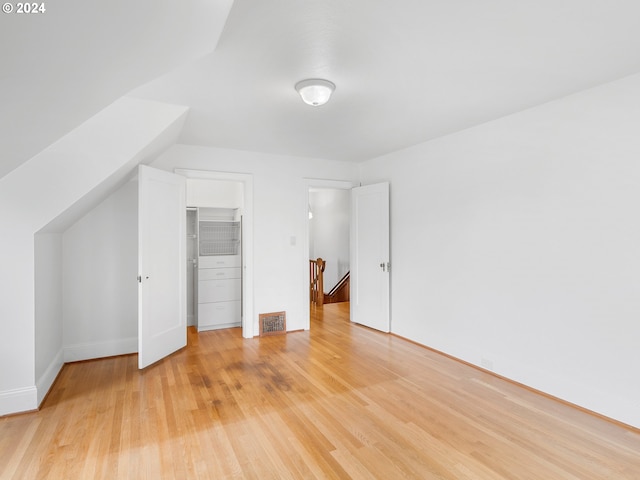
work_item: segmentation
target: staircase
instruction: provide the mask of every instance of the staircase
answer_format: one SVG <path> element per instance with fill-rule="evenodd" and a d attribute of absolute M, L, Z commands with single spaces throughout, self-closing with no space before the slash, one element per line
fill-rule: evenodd
<path fill-rule="evenodd" d="M 327 262 L 319 258 L 315 260 L 310 260 L 310 299 L 311 303 L 317 306 L 321 306 L 325 304 L 343 302 L 348 302 L 350 299 L 350 272 L 346 273 L 328 293 L 324 293 L 324 280 L 323 276 Z"/>

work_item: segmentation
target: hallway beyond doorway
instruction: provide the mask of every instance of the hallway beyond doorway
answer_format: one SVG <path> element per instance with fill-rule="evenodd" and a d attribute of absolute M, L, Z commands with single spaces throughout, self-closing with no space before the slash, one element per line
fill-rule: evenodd
<path fill-rule="evenodd" d="M 326 304 L 322 306 L 317 306 L 310 302 L 310 314 L 312 326 L 311 328 L 314 328 L 314 324 L 318 322 L 323 322 L 325 317 L 330 318 L 331 321 L 341 321 L 349 323 L 350 321 L 350 302 L 341 302 L 337 303 Z"/>

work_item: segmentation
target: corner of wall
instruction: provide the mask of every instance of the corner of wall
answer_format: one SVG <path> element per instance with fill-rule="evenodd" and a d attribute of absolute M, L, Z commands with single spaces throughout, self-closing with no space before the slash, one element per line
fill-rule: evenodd
<path fill-rule="evenodd" d="M 91 342 L 68 345 L 63 348 L 63 359 L 65 363 L 100 358 L 137 353 L 138 349 L 138 337 L 130 337 L 122 339 L 100 342 Z"/>
<path fill-rule="evenodd" d="M 51 388 L 57 377 L 61 371 L 64 364 L 63 359 L 63 350 L 60 349 L 51 363 L 41 377 L 36 380 L 37 400 L 38 408 Z"/>

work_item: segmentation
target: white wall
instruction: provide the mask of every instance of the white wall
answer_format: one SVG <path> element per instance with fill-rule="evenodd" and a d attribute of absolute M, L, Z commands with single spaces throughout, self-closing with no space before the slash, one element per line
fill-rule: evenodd
<path fill-rule="evenodd" d="M 136 165 L 177 136 L 184 121 L 187 108 L 133 99 L 121 99 L 45 150 L 0 179 L 0 290 L 2 297 L 0 304 L 0 365 L 11 365 L 13 368 L 0 368 L 0 415 L 36 408 L 38 396 L 35 374 L 35 255 L 34 234 L 46 228 L 47 233 L 61 232 L 65 223 L 70 221 L 69 211 L 78 217 L 104 193 L 124 178 Z"/>
<path fill-rule="evenodd" d="M 294 330 L 308 328 L 308 252 L 305 240 L 308 217 L 307 190 L 306 178 L 316 178 L 354 181 L 357 167 L 349 163 L 308 159 L 232 150 L 183 145 L 175 145 L 150 165 L 171 171 L 176 168 L 242 173 L 253 175 L 253 199 L 254 316 L 254 332 L 258 333 L 257 322 L 259 313 L 285 310 L 287 314 L 287 329 Z"/>
<path fill-rule="evenodd" d="M 640 428 L 640 347 L 640 215 L 640 76 L 636 75 L 468 130 L 366 162 L 361 167 L 363 184 L 388 179 L 391 183 L 392 279 L 392 331 L 530 386 Z"/>
<path fill-rule="evenodd" d="M 243 183 L 229 180 L 199 179 L 187 178 L 186 182 L 187 198 L 187 206 L 198 207 L 231 208 L 231 209 L 242 208 L 244 200 L 244 188 Z"/>
<path fill-rule="evenodd" d="M 123 186 L 63 233 L 64 307 L 64 358 L 65 362 L 137 352 L 138 314 L 137 251 L 138 247 L 137 182 L 131 181 Z"/>
<path fill-rule="evenodd" d="M 309 222 L 310 259 L 323 258 L 326 262 L 324 277 L 324 288 L 326 293 L 349 271 L 350 239 L 350 191 L 342 189 L 311 189 L 309 193 L 309 203 L 314 216 Z"/>
<path fill-rule="evenodd" d="M 63 364 L 63 356 L 62 325 L 63 321 L 62 264 L 63 260 L 62 245 L 62 235 L 54 233 L 42 233 L 34 235 L 35 281 L 35 375 L 37 390 L 37 401 L 39 405 L 55 379 Z"/>
<path fill-rule="evenodd" d="M 258 333 L 258 313 L 286 310 L 288 330 L 308 329 L 308 254 L 304 240 L 307 220 L 307 179 L 312 178 L 329 178 L 353 181 L 357 167 L 343 162 L 321 161 L 248 152 L 181 145 L 175 145 L 153 162 L 152 167 L 169 170 L 184 169 L 251 174 L 253 179 L 254 291 L 254 309 L 253 330 Z M 63 237 L 64 259 L 64 345 L 65 362 L 137 351 L 137 202 L 137 183 L 130 182 L 115 192 L 66 231 Z M 222 201 L 232 201 L 228 206 L 243 206 L 242 182 L 188 179 L 188 197 L 201 205 L 220 206 Z M 341 193 L 347 198 L 347 218 L 349 191 Z"/>
<path fill-rule="evenodd" d="M 101 109 L 141 84 L 196 60 L 214 51 L 232 5 L 233 0 L 217 0 L 178 2 L 171 0 L 110 1 L 107 9 L 103 3 L 71 0 L 59 3 L 33 22 L 17 17 L 4 17 L 0 31 L 0 45 L 20 45 L 2 51 L 2 74 L 0 78 L 0 92 L 4 92 L 0 114 L 0 177 L 38 153 Z"/>

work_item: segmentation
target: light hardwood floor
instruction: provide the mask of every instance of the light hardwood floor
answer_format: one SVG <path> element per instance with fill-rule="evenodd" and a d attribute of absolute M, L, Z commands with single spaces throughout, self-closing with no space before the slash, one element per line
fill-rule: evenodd
<path fill-rule="evenodd" d="M 311 331 L 290 333 L 284 336 L 242 339 L 239 329 L 189 334 L 189 347 L 139 373 L 135 355 L 66 365 L 39 412 L 0 418 L 0 479 L 154 479 L 231 478 L 270 479 L 332 478 L 509 479 L 640 479 L 640 434 L 530 391 L 396 337 L 348 323 L 348 303 L 323 306 L 324 316 L 313 314 Z"/>

